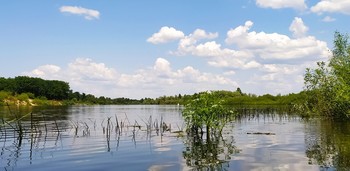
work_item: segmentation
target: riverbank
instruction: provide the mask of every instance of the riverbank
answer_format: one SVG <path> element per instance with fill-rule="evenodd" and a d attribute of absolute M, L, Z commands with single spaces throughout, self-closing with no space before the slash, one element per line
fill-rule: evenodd
<path fill-rule="evenodd" d="M 66 105 L 67 102 L 63 101 L 55 100 L 49 100 L 45 97 L 35 97 L 32 93 L 28 93 L 14 94 L 12 92 L 0 91 L 0 106 L 4 106 L 8 105 L 13 106 L 59 106 Z"/>
<path fill-rule="evenodd" d="M 65 104 L 61 101 L 51 100 L 31 99 L 24 100 L 14 99 L 4 99 L 1 103 L 0 101 L 0 106 L 10 105 L 11 106 L 61 106 Z"/>

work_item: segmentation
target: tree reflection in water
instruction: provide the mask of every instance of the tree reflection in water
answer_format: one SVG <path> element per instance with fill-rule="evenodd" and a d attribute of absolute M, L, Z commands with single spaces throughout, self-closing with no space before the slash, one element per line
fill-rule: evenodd
<path fill-rule="evenodd" d="M 188 132 L 184 140 L 184 145 L 185 147 L 183 152 L 183 156 L 186 162 L 186 165 L 196 170 L 228 170 L 229 166 L 229 162 L 232 155 L 239 152 L 239 151 L 234 144 L 234 136 L 224 137 L 222 136 L 221 132 L 217 132 L 212 132 L 209 137 L 204 137 L 199 133 L 192 132 Z"/>
<path fill-rule="evenodd" d="M 309 159 L 309 164 L 318 164 L 323 168 L 328 170 L 350 170 L 350 122 L 346 121 L 335 121 L 324 119 L 318 119 L 310 122 L 310 124 L 306 124 L 308 132 L 306 134 L 305 138 L 306 150 L 306 154 Z"/>

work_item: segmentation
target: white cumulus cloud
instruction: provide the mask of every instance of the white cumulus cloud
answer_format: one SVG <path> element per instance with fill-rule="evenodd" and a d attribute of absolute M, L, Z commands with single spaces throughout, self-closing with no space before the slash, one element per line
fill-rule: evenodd
<path fill-rule="evenodd" d="M 249 87 L 251 86 L 253 90 L 258 87 L 272 94 L 276 94 L 280 93 L 284 94 L 293 92 L 297 92 L 301 90 L 303 86 L 303 76 L 306 67 L 309 67 L 308 64 L 297 65 L 283 64 L 266 64 L 259 68 L 260 72 L 255 72 L 253 76 L 250 80 L 246 82 L 246 86 Z"/>
<path fill-rule="evenodd" d="M 299 38 L 303 37 L 305 36 L 307 31 L 308 31 L 308 27 L 304 25 L 303 20 L 301 18 L 295 17 L 289 28 L 289 30 L 293 33 L 294 37 Z"/>
<path fill-rule="evenodd" d="M 107 67 L 104 63 L 97 63 L 92 60 L 93 59 L 85 58 L 78 58 L 73 62 L 68 64 L 68 70 L 73 76 L 77 76 L 76 79 L 93 80 L 99 80 L 103 81 L 112 80 L 116 77 L 116 71 L 112 68 Z"/>
<path fill-rule="evenodd" d="M 303 76 L 306 67 L 309 67 L 317 61 L 324 60 L 331 55 L 326 42 L 319 40 L 315 37 L 307 34 L 308 28 L 301 18 L 296 17 L 286 30 L 290 30 L 292 36 L 278 33 L 268 33 L 263 31 L 257 32 L 252 30 L 253 25 L 253 21 L 246 21 L 244 24 L 231 29 L 227 32 L 227 36 L 225 40 L 226 44 L 221 44 L 216 40 L 210 40 L 218 38 L 215 33 L 210 34 L 203 30 L 200 31 L 196 30 L 194 32 L 179 39 L 177 49 L 169 54 L 180 56 L 199 57 L 205 60 L 209 65 L 223 70 L 221 74 L 214 77 L 212 73 L 210 79 L 222 82 L 229 81 L 233 79 L 240 84 L 242 88 L 252 93 L 262 94 L 262 92 L 275 94 L 282 93 L 299 92 L 303 86 Z M 190 67 L 175 72 L 169 68 L 167 63 L 161 61 L 162 66 L 166 66 L 167 70 L 162 69 L 168 74 L 158 75 L 164 78 L 174 78 L 170 76 L 179 76 L 185 72 L 192 73 L 185 77 L 182 77 L 184 82 L 192 82 L 208 80 L 208 74 L 203 73 L 200 75 L 198 71 Z"/>
<path fill-rule="evenodd" d="M 322 0 L 315 5 L 316 6 L 311 7 L 311 11 L 315 13 L 321 14 L 326 12 L 333 13 L 341 13 L 345 14 L 350 15 L 350 1 L 348 0 Z"/>
<path fill-rule="evenodd" d="M 118 81 L 118 85 L 125 88 L 130 89 L 135 93 L 140 94 L 145 94 L 145 92 L 153 93 L 149 96 L 152 96 L 158 95 L 159 96 L 167 94 L 170 95 L 181 93 L 182 94 L 191 93 L 208 90 L 220 90 L 222 89 L 229 90 L 239 86 L 237 83 L 224 75 L 202 72 L 190 66 L 181 69 L 173 70 L 169 61 L 163 58 L 158 58 L 154 63 L 153 67 L 145 69 L 141 69 L 131 74 L 122 74 L 120 79 Z"/>
<path fill-rule="evenodd" d="M 275 9 L 286 8 L 292 8 L 300 10 L 303 10 L 307 8 L 307 5 L 305 4 L 305 0 L 256 0 L 257 7 L 258 6 L 264 8 L 271 8 Z"/>
<path fill-rule="evenodd" d="M 303 36 L 294 39 L 286 35 L 275 33 L 269 33 L 261 32 L 249 31 L 253 24 L 251 21 L 247 21 L 244 26 L 239 26 L 235 28 L 228 31 L 227 34 L 226 43 L 231 44 L 235 44 L 240 50 L 253 52 L 255 54 L 253 55 L 262 59 L 270 59 L 287 60 L 294 59 L 317 58 L 322 57 L 324 58 L 329 56 L 328 46 L 326 42 L 318 40 L 314 36 L 304 36 L 306 32 L 307 28 L 303 23 L 301 19 L 297 18 L 292 22 L 290 29 L 295 36 Z"/>
<path fill-rule="evenodd" d="M 92 59 L 86 58 L 78 58 L 73 61 L 66 66 L 68 67 L 63 68 L 53 65 L 46 65 L 40 66 L 30 72 L 26 72 L 23 74 L 35 77 L 40 77 L 44 79 L 52 80 L 53 79 L 58 80 L 62 80 L 70 83 L 71 88 L 75 91 L 79 91 L 83 93 L 91 93 L 97 95 L 108 95 L 108 92 L 104 92 L 114 86 L 115 86 L 116 79 L 119 77 L 118 73 L 112 68 L 108 67 L 103 63 L 95 63 Z"/>
<path fill-rule="evenodd" d="M 201 91 L 210 90 L 232 90 L 238 87 L 237 83 L 224 75 L 203 72 L 190 66 L 185 67 L 181 69 L 173 69 L 169 61 L 163 58 L 157 58 L 153 66 L 137 70 L 132 73 L 120 73 L 116 72 L 116 69 L 109 67 L 103 63 L 98 63 L 88 58 L 77 58 L 66 66 L 62 68 L 55 65 L 42 65 L 31 71 L 22 73 L 25 75 L 36 77 L 40 77 L 44 79 L 53 79 L 62 80 L 70 83 L 71 89 L 84 93 L 89 93 L 97 96 L 116 97 L 141 98 L 146 97 L 157 97 L 165 95 L 190 94 Z"/>
<path fill-rule="evenodd" d="M 39 68 L 33 70 L 31 73 L 32 74 L 38 76 L 45 76 L 47 74 L 54 75 L 60 71 L 62 69 L 58 66 L 54 65 L 45 65 L 38 67 Z M 29 72 L 28 74 L 30 74 Z"/>
<path fill-rule="evenodd" d="M 190 94 L 201 91 L 212 90 L 234 90 L 239 86 L 246 92 L 259 94 L 266 93 L 287 93 L 300 91 L 303 86 L 303 76 L 306 67 L 309 67 L 317 61 L 323 60 L 331 55 L 327 43 L 307 34 L 308 28 L 301 18 L 295 17 L 288 28 L 293 36 L 277 33 L 267 33 L 263 31 L 257 32 L 252 29 L 254 24 L 252 21 L 248 21 L 227 31 L 227 36 L 223 44 L 219 41 L 217 32 L 208 32 L 202 29 L 196 29 L 191 33 L 186 35 L 181 31 L 171 27 L 163 27 L 146 41 L 154 44 L 165 43 L 177 40 L 178 46 L 171 51 L 170 55 L 201 58 L 209 65 L 202 68 L 195 68 L 191 65 L 174 69 L 170 61 L 165 58 L 156 58 L 153 65 L 138 69 L 128 73 L 118 71 L 114 68 L 87 58 L 77 58 L 66 66 L 46 65 L 40 66 L 25 74 L 48 79 L 57 79 L 69 82 L 73 90 L 93 94 L 98 96 L 139 98 L 146 97 L 158 97 L 163 95 Z M 217 67 L 211 71 L 202 69 L 207 67 Z"/>
<path fill-rule="evenodd" d="M 165 43 L 176 40 L 180 39 L 184 37 L 184 33 L 181 31 L 176 30 L 175 28 L 171 27 L 164 26 L 158 31 L 160 32 L 155 33 L 149 38 L 146 40 L 149 42 L 155 44 Z"/>
<path fill-rule="evenodd" d="M 197 29 L 193 32 L 194 33 L 188 36 L 191 37 L 192 37 L 197 40 L 206 39 L 213 39 L 218 37 L 218 33 L 217 32 L 215 33 L 209 33 L 211 32 L 207 33 L 205 30 L 201 29 Z"/>
<path fill-rule="evenodd" d="M 201 40 L 213 39 L 218 37 L 218 33 L 208 33 L 204 30 L 200 29 L 196 29 L 194 32 L 188 35 L 183 37 L 179 42 L 178 51 L 173 54 L 182 55 L 184 55 L 188 53 L 197 53 L 192 51 L 194 51 L 196 47 L 194 45 L 200 41 Z M 217 46 L 212 43 L 209 45 L 210 43 L 206 45 L 208 45 L 209 46 L 214 45 L 215 46 Z M 201 48 L 200 46 L 199 48 Z M 216 47 L 212 47 L 214 48 Z"/>
<path fill-rule="evenodd" d="M 178 48 L 176 52 L 172 52 L 172 54 L 179 55 L 191 55 L 200 57 L 204 57 L 208 59 L 208 64 L 212 66 L 218 67 L 237 68 L 247 69 L 259 66 L 256 61 L 251 61 L 252 53 L 245 51 L 239 51 L 221 47 L 223 46 L 215 41 L 210 41 L 199 43 L 201 39 L 202 40 L 213 39 L 218 37 L 218 33 L 208 33 L 204 30 L 196 29 L 194 32 L 186 36 L 179 41 Z"/>
<path fill-rule="evenodd" d="M 280 64 L 266 64 L 259 70 L 261 70 L 268 73 L 279 73 L 283 75 L 284 74 L 292 74 L 296 73 L 304 68 L 304 66 L 302 67 L 296 65 Z"/>
<path fill-rule="evenodd" d="M 99 19 L 100 13 L 99 11 L 91 9 L 89 9 L 77 6 L 63 6 L 59 8 L 60 12 L 64 13 L 68 13 L 76 15 L 80 15 L 84 16 L 84 18 L 88 20 Z"/>
<path fill-rule="evenodd" d="M 123 74 L 123 80 L 119 83 L 124 86 L 136 86 L 143 85 L 147 84 L 149 86 L 164 85 L 164 84 L 177 86 L 186 83 L 191 83 L 195 84 L 204 83 L 209 83 L 214 85 L 219 84 L 228 84 L 234 86 L 238 84 L 235 82 L 222 76 L 209 73 L 202 73 L 198 70 L 193 68 L 192 66 L 188 66 L 182 69 L 174 70 L 171 67 L 170 62 L 163 58 L 158 58 L 155 62 L 153 67 L 150 69 L 143 69 L 138 71 L 134 74 Z M 130 80 L 134 85 L 128 84 Z"/>

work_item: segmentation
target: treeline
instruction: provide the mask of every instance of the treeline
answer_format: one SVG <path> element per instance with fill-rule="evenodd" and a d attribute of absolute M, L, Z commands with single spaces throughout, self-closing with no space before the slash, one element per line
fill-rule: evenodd
<path fill-rule="evenodd" d="M 51 101 L 60 101 L 60 103 L 54 103 L 57 104 L 65 105 L 80 104 L 139 104 L 141 100 L 137 100 L 126 98 L 118 98 L 112 99 L 108 97 L 101 96 L 97 97 L 91 94 L 87 94 L 78 92 L 74 92 L 70 88 L 69 83 L 63 81 L 55 80 L 46 80 L 39 78 L 24 76 L 18 76 L 14 78 L 8 78 L 0 77 L 0 104 L 3 104 L 5 99 L 10 102 L 17 101 L 29 101 L 29 99 L 34 100 L 34 103 L 38 105 L 46 104 L 48 105 L 52 104 Z"/>
<path fill-rule="evenodd" d="M 0 77 L 0 91 L 4 91 L 11 92 L 15 94 L 30 93 L 31 98 L 32 97 L 44 97 L 50 100 L 61 100 L 68 99 L 69 95 L 71 91 L 68 83 L 66 82 L 55 80 L 46 80 L 39 78 L 35 78 L 24 76 L 17 76 L 19 77 L 11 78 L 6 78 Z"/>
<path fill-rule="evenodd" d="M 128 99 L 130 98 L 113 98 L 101 96 L 97 97 L 91 94 L 76 92 L 70 89 L 69 83 L 57 80 L 47 80 L 25 76 L 20 76 L 13 78 L 0 78 L 0 102 L 6 99 L 25 101 L 33 98 L 36 104 L 49 104 L 44 100 L 54 100 L 61 101 L 63 105 L 84 104 L 99 104 L 103 105 L 116 104 L 149 104 L 153 105 L 166 104 L 184 105 L 194 99 L 198 98 L 200 94 L 205 92 L 201 92 L 190 95 L 184 95 L 180 94 L 172 96 L 163 96 L 156 98 Z M 279 95 L 275 96 L 268 94 L 259 96 L 252 94 L 243 93 L 239 87 L 236 91 L 210 91 L 217 98 L 224 100 L 226 105 L 289 105 L 301 100 L 302 98 L 300 94 Z"/>
<path fill-rule="evenodd" d="M 273 105 L 287 105 L 294 106 L 303 102 L 305 98 L 305 92 L 303 91 L 299 93 L 292 93 L 285 95 L 278 94 L 278 95 L 265 94 L 263 95 L 258 95 L 247 93 L 243 93 L 239 87 L 234 91 L 219 90 L 213 91 L 209 91 L 212 97 L 217 99 L 221 99 L 224 105 L 235 106 L 242 106 Z M 179 104 L 184 105 L 195 99 L 199 99 L 200 95 L 208 92 L 198 92 L 200 93 L 195 93 L 191 95 L 181 95 L 181 94 L 173 96 L 163 96 L 153 99 L 149 98 L 141 99 L 139 103 L 146 104 Z"/>

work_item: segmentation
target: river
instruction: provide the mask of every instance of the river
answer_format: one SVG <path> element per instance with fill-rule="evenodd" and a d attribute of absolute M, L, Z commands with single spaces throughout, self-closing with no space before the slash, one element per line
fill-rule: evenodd
<path fill-rule="evenodd" d="M 225 126 L 221 135 L 208 141 L 204 139 L 196 139 L 186 134 L 185 125 L 181 114 L 182 106 L 174 105 L 97 105 L 89 106 L 51 107 L 12 108 L 2 107 L 0 113 L 1 118 L 0 136 L 1 158 L 0 169 L 5 170 L 55 170 L 60 171 L 79 170 L 235 170 L 350 170 L 350 122 L 337 122 L 322 118 L 304 119 L 297 116 L 284 114 L 273 111 L 265 112 L 257 111 L 244 114 Z M 19 122 L 16 118 L 20 118 Z"/>

